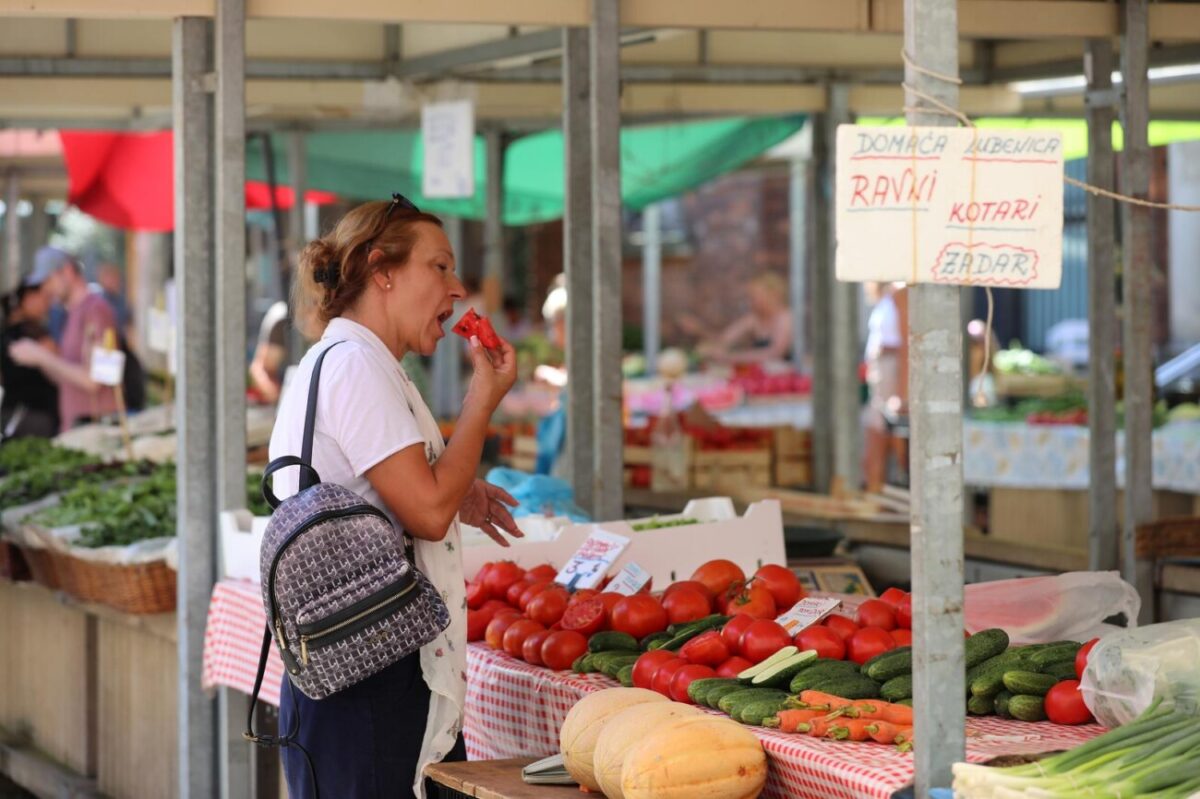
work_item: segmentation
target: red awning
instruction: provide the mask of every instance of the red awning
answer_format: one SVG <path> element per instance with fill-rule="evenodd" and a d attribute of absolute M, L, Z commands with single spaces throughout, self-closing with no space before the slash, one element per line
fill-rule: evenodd
<path fill-rule="evenodd" d="M 165 232 L 174 228 L 173 136 L 171 131 L 145 133 L 61 131 L 60 136 L 69 179 L 69 202 L 88 214 L 110 225 L 125 229 Z M 258 210 L 269 208 L 270 191 L 265 183 L 248 181 L 246 185 L 247 209 Z M 275 194 L 278 206 L 284 209 L 292 207 L 294 192 L 289 186 L 278 186 Z M 311 191 L 306 193 L 306 202 L 326 205 L 336 200 L 336 195 L 327 192 Z"/>

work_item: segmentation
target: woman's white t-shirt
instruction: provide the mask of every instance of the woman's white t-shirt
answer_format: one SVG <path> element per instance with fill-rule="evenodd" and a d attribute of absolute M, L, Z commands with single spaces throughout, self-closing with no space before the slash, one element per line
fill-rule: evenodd
<path fill-rule="evenodd" d="M 306 353 L 281 400 L 269 448 L 270 459 L 300 454 L 308 392 L 312 371 L 318 356 L 336 342 L 342 342 L 327 354 L 321 370 L 311 463 L 323 481 L 344 486 L 384 512 L 399 528 L 403 528 L 364 474 L 391 455 L 412 446 L 423 446 L 430 464 L 445 450 L 438 425 L 411 381 L 383 342 L 367 327 L 340 317 L 330 322 L 321 340 Z M 438 589 L 450 612 L 451 622 L 446 631 L 420 650 L 423 677 L 431 690 L 430 709 L 414 787 L 417 796 L 424 797 L 423 771 L 426 764 L 440 761 L 453 746 L 461 726 L 466 680 L 466 603 L 461 556 L 461 537 L 457 517 L 443 541 L 413 540 L 418 567 Z M 273 490 L 281 500 L 298 491 L 299 469 L 287 467 L 274 475 Z"/>

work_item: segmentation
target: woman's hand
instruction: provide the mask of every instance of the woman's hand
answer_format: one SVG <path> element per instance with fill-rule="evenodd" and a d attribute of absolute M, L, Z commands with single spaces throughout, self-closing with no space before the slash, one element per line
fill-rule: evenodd
<path fill-rule="evenodd" d="M 459 516 L 463 523 L 479 528 L 500 545 L 506 547 L 511 545 L 502 535 L 501 530 L 516 538 L 520 538 L 524 535 L 516 525 L 506 505 L 514 507 L 518 504 L 516 500 L 503 490 L 480 479 L 475 479 L 460 507 Z"/>
<path fill-rule="evenodd" d="M 500 338 L 500 347 L 494 350 L 484 349 L 477 336 L 472 336 L 467 344 L 473 367 L 473 374 L 468 395 L 477 394 L 480 400 L 486 402 L 490 410 L 494 410 L 515 383 L 517 376 L 517 360 L 515 350 L 507 340 Z"/>

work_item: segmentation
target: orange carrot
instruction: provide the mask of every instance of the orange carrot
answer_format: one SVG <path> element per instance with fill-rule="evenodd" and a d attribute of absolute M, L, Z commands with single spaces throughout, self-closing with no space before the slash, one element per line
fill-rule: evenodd
<path fill-rule="evenodd" d="M 837 740 L 865 741 L 871 739 L 867 729 L 871 722 L 865 719 L 846 719 L 837 721 L 830 725 L 827 736 Z"/>
<path fill-rule="evenodd" d="M 913 728 L 911 726 L 901 728 L 895 735 L 893 740 L 897 744 L 898 748 L 901 752 L 906 752 L 911 751 L 913 744 Z"/>
<path fill-rule="evenodd" d="M 874 720 L 866 726 L 866 730 L 873 741 L 884 744 L 894 743 L 897 734 L 903 729 L 895 724 L 879 720 Z"/>
<path fill-rule="evenodd" d="M 802 709 L 790 709 L 781 711 L 775 716 L 765 720 L 764 727 L 777 727 L 782 732 L 792 733 L 797 732 L 800 724 L 809 722 L 826 714 L 824 710 Z"/>
<path fill-rule="evenodd" d="M 824 705 L 828 706 L 832 710 L 836 710 L 853 704 L 852 700 L 845 699 L 834 695 L 818 691 L 810 690 L 805 690 L 799 696 L 800 700 L 809 706 Z"/>
<path fill-rule="evenodd" d="M 846 707 L 840 709 L 840 713 L 851 718 L 861 718 L 885 721 L 903 726 L 911 726 L 913 722 L 913 715 L 912 708 L 906 706 L 887 703 L 880 700 L 862 700 L 857 701 Z"/>
<path fill-rule="evenodd" d="M 820 716 L 814 718 L 807 722 L 803 722 L 798 725 L 798 732 L 806 733 L 813 737 L 826 737 L 831 724 L 831 718 L 824 716 Z"/>

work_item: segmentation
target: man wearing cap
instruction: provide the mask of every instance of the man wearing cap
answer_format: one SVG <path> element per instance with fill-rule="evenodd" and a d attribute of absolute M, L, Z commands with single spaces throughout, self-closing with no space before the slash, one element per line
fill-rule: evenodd
<path fill-rule="evenodd" d="M 33 340 L 23 339 L 10 345 L 9 354 L 17 364 L 38 368 L 59 387 L 59 416 L 62 430 L 115 413 L 117 406 L 114 390 L 93 381 L 90 374 L 91 353 L 95 347 L 102 346 L 108 333 L 116 340 L 117 324 L 113 310 L 101 294 L 90 291 L 81 267 L 71 255 L 57 248 L 43 247 L 36 253 L 34 270 L 29 279 L 38 281 L 50 295 L 68 310 L 58 353 Z"/>

